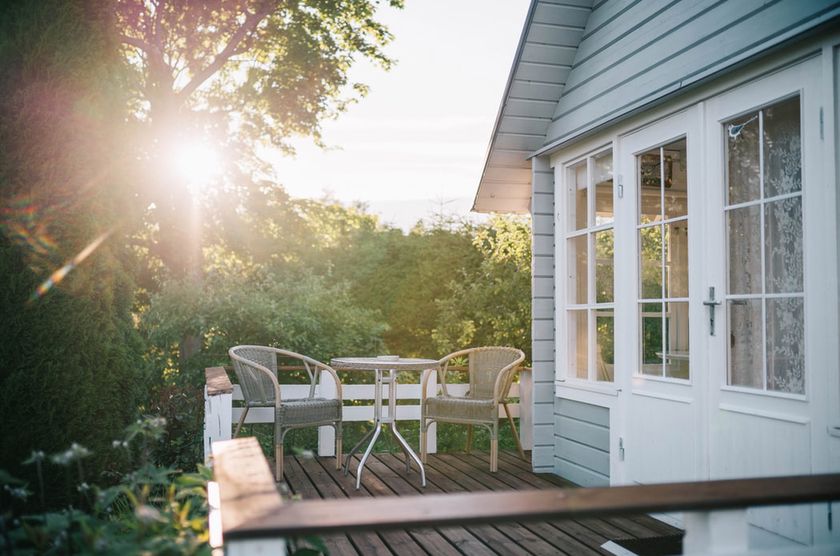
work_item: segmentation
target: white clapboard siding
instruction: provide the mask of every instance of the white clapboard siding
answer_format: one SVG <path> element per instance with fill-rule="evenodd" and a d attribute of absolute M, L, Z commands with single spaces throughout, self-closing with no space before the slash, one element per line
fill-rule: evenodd
<path fill-rule="evenodd" d="M 781 0 L 774 2 L 747 0 L 724 2 L 702 0 L 695 2 L 638 2 L 631 6 L 624 2 L 609 1 L 599 5 L 590 18 L 575 61 L 547 132 L 546 147 L 563 143 L 586 131 L 615 120 L 643 105 L 667 96 L 717 73 L 840 14 L 840 7 L 835 0 Z M 625 4 L 626 9 L 611 18 L 619 4 Z"/>
<path fill-rule="evenodd" d="M 583 36 L 593 0 L 568 0 L 561 2 L 535 0 L 530 7 L 498 115 L 474 207 L 479 212 L 501 211 L 526 213 L 530 207 L 530 184 L 528 180 L 498 180 L 499 170 L 507 168 L 526 169 L 530 167 L 528 156 L 543 145 L 547 129 L 555 112 L 557 100 L 561 95 L 577 54 L 577 47 Z M 502 156 L 497 155 L 498 151 L 504 151 Z"/>

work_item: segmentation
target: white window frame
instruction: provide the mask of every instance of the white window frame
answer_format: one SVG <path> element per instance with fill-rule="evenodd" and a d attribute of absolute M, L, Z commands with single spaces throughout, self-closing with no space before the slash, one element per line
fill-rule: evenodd
<path fill-rule="evenodd" d="M 558 307 L 555 317 L 558 321 L 558 354 L 562 354 L 558 363 L 560 380 L 600 388 L 613 389 L 616 382 L 615 367 L 611 381 L 598 380 L 597 349 L 597 318 L 599 309 L 612 311 L 615 330 L 615 288 L 613 284 L 612 301 L 607 303 L 596 303 L 597 292 L 595 287 L 596 266 L 594 238 L 597 233 L 612 230 L 614 238 L 616 233 L 616 218 L 617 190 L 615 176 L 615 153 L 614 146 L 612 142 L 588 151 L 559 165 L 561 177 L 559 190 L 562 196 L 556 229 L 561 237 L 562 245 L 559 251 L 564 254 L 558 270 L 562 286 L 557 288 L 559 294 Z M 596 225 L 594 221 L 595 215 L 596 191 L 593 177 L 594 159 L 609 152 L 613 162 L 613 219 L 609 223 Z M 587 237 L 587 302 L 583 304 L 572 303 L 570 298 L 568 241 L 580 237 Z M 587 378 L 578 377 L 569 364 L 572 354 L 568 351 L 570 333 L 570 316 L 573 311 L 585 311 L 587 316 Z M 571 206 L 571 185 L 569 177 L 574 167 L 582 162 L 587 166 L 587 227 L 570 231 Z M 615 269 L 615 255 L 612 262 Z"/>

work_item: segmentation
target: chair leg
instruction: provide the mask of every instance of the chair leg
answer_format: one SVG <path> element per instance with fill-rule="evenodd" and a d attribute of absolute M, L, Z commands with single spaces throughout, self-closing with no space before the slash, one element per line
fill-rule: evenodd
<path fill-rule="evenodd" d="M 492 426 L 491 437 L 490 462 L 490 472 L 497 472 L 498 462 L 498 424 L 497 422 Z"/>
<path fill-rule="evenodd" d="M 423 464 L 427 463 L 427 424 L 423 418 L 420 425 L 420 447 L 421 453 L 420 457 Z"/>
<path fill-rule="evenodd" d="M 340 470 L 342 466 L 342 456 L 343 440 L 342 423 L 338 422 L 336 426 L 334 427 L 336 431 L 336 448 L 335 452 L 336 462 L 336 470 Z"/>
<path fill-rule="evenodd" d="M 517 449 L 521 458 L 526 461 L 526 459 L 516 427 L 508 406 L 507 403 L 503 403 L 504 409 L 513 434 Z"/>
<path fill-rule="evenodd" d="M 468 425 L 466 445 L 466 453 L 470 453 L 472 448 L 473 438 L 473 425 L 469 424 L 471 425 Z"/>
<path fill-rule="evenodd" d="M 284 447 L 282 443 L 280 443 L 275 445 L 275 456 L 276 460 L 275 473 L 275 481 L 280 483 L 283 479 L 284 471 Z"/>
<path fill-rule="evenodd" d="M 233 436 L 235 438 L 237 437 L 239 433 L 241 428 L 243 425 L 247 415 L 250 408 L 249 406 L 245 406 L 244 410 L 239 420 Z"/>

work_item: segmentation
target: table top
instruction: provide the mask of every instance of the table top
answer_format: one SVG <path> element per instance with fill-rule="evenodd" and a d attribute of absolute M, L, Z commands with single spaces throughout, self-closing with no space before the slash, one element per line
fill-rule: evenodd
<path fill-rule="evenodd" d="M 343 370 L 424 370 L 438 367 L 438 361 L 432 359 L 410 358 L 402 358 L 394 356 L 381 356 L 379 357 L 355 357 L 333 358 L 330 363 L 332 367 Z"/>

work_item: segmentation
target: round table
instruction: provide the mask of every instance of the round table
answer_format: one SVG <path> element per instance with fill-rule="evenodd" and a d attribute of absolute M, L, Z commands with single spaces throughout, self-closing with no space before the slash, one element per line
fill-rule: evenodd
<path fill-rule="evenodd" d="M 343 371 L 366 371 L 375 373 L 374 426 L 347 454 L 344 465 L 344 474 L 348 475 L 350 459 L 368 439 L 371 439 L 358 465 L 356 476 L 356 489 L 360 488 L 362 474 L 366 462 L 381 432 L 383 424 L 388 428 L 401 446 L 406 456 L 406 470 L 410 472 L 411 460 L 415 462 L 420 470 L 422 487 L 426 487 L 425 470 L 420 459 L 397 429 L 396 422 L 396 405 L 397 373 L 403 371 L 421 371 L 438 368 L 438 361 L 430 359 L 402 358 L 391 356 L 382 356 L 378 357 L 357 357 L 333 358 L 330 363 L 333 368 Z M 388 415 L 383 415 L 383 387 L 386 383 L 388 387 Z"/>

